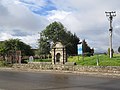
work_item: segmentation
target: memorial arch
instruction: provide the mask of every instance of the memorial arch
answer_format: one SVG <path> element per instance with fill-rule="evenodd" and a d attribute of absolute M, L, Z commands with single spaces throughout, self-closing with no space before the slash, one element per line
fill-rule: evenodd
<path fill-rule="evenodd" d="M 52 58 L 52 64 L 65 64 L 67 62 L 67 58 L 66 49 L 64 45 L 60 42 L 57 42 L 53 44 L 51 52 Z"/>

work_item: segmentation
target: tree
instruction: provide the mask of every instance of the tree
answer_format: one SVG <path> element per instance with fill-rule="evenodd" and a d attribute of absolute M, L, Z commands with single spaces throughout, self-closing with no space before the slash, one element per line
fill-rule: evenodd
<path fill-rule="evenodd" d="M 4 53 L 8 53 L 7 52 L 12 50 L 13 51 L 21 50 L 22 54 L 23 55 L 27 56 L 34 55 L 34 53 L 30 46 L 24 43 L 18 39 L 8 39 L 10 40 L 5 40 L 4 43 Z"/>
<path fill-rule="evenodd" d="M 50 52 L 50 44 L 47 40 L 47 39 L 42 37 L 42 34 L 40 34 L 39 45 L 39 55 L 43 55 L 44 53 L 46 55 L 50 53 L 49 50 Z"/>
<path fill-rule="evenodd" d="M 83 53 L 85 56 L 89 56 L 93 55 L 94 51 L 95 50 L 90 48 L 85 40 L 85 38 L 82 42 L 82 49 Z"/>
<path fill-rule="evenodd" d="M 3 56 L 4 56 L 5 52 L 5 46 L 4 48 L 5 45 L 3 41 L 1 41 L 0 44 L 0 55 Z"/>
<path fill-rule="evenodd" d="M 119 46 L 118 51 L 120 54 L 120 48 Z"/>
<path fill-rule="evenodd" d="M 39 50 L 43 48 L 45 49 L 46 48 L 48 51 L 45 50 L 44 49 L 44 53 L 49 53 L 47 52 L 50 51 L 50 44 L 51 42 L 55 43 L 55 42 L 59 41 L 64 45 L 65 45 L 67 49 L 67 53 L 70 55 L 73 54 L 77 54 L 77 44 L 79 43 L 79 39 L 76 35 L 71 33 L 71 32 L 66 30 L 66 29 L 63 25 L 62 23 L 58 22 L 56 22 L 56 21 L 52 23 L 45 28 L 41 33 L 41 38 L 39 40 Z M 43 46 L 45 45 L 45 47 Z"/>
<path fill-rule="evenodd" d="M 110 57 L 110 48 L 108 48 L 108 54 Z M 114 50 L 112 48 L 112 58 L 113 56 Z"/>

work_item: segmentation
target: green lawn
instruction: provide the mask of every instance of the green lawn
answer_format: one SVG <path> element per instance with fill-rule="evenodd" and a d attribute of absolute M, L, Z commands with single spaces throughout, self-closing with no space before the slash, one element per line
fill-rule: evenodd
<path fill-rule="evenodd" d="M 53 60 L 49 59 L 35 59 L 34 62 L 51 62 Z"/>
<path fill-rule="evenodd" d="M 97 64 L 97 60 L 99 60 L 99 66 L 120 66 L 120 54 L 114 54 L 114 56 L 111 60 L 108 55 L 100 54 L 101 55 L 96 55 L 89 57 L 84 57 L 84 58 L 81 56 L 77 57 L 79 56 L 69 56 L 68 58 L 68 62 L 75 62 L 79 65 L 88 66 L 96 66 Z M 41 59 L 43 60 L 39 59 L 35 59 L 34 62 L 51 62 L 51 59 L 47 60 L 49 59 Z M 4 65 L 3 61 L 0 61 L 0 67 L 3 66 L 4 66 Z M 28 60 L 25 61 L 28 62 Z"/>
<path fill-rule="evenodd" d="M 69 62 L 75 62 L 79 65 L 92 66 L 96 66 L 97 64 L 97 60 L 99 60 L 99 66 L 120 66 L 120 54 L 114 54 L 114 56 L 111 60 L 108 55 L 100 54 L 101 55 L 96 55 L 89 57 L 84 57 L 84 58 L 81 56 L 77 57 L 79 56 L 70 56 L 68 59 Z M 78 59 L 79 57 L 79 61 Z"/>

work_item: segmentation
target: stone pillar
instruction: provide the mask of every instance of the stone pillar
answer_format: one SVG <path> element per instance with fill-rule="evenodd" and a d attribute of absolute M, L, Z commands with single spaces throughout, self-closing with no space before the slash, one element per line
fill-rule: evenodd
<path fill-rule="evenodd" d="M 56 59 L 55 55 L 56 57 L 55 52 L 55 47 L 54 50 L 54 65 L 56 62 L 55 57 Z"/>

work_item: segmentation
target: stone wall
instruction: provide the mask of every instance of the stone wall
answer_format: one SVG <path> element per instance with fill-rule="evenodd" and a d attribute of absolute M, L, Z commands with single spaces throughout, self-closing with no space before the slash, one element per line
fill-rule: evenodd
<path fill-rule="evenodd" d="M 29 69 L 44 70 L 58 70 L 62 71 L 60 70 L 66 71 L 70 71 L 85 72 L 98 72 L 107 73 L 111 73 L 120 74 L 120 67 L 118 66 L 87 66 L 73 65 L 70 64 L 69 66 L 69 64 L 65 65 L 57 64 L 59 65 L 54 65 L 50 63 L 44 62 L 30 62 L 32 63 L 24 64 L 15 64 L 14 63 L 13 68 L 18 69 L 25 70 Z"/>

